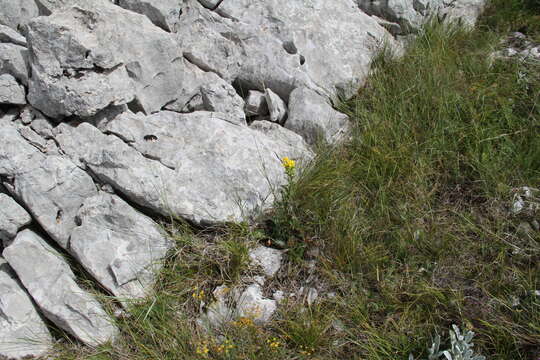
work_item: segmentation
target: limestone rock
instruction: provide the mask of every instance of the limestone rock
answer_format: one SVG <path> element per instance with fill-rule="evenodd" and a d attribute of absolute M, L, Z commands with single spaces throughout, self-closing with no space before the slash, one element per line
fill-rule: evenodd
<path fill-rule="evenodd" d="M 93 197 L 86 199 L 79 211 L 77 217 L 80 225 L 72 231 L 70 245 L 70 251 L 93 277 L 107 289 L 121 300 L 127 300 L 141 298 L 149 294 L 157 272 L 161 267 L 159 261 L 163 259 L 173 244 L 163 235 L 157 225 L 149 218 L 135 210 L 123 200 L 117 196 L 101 192 Z"/>
<path fill-rule="evenodd" d="M 5 25 L 0 24 L 0 43 L 11 43 L 17 45 L 26 46 L 27 44 L 25 37 L 20 34 L 20 33 Z"/>
<path fill-rule="evenodd" d="M 101 73 L 99 69 L 66 71 L 62 77 L 58 79 L 41 72 L 34 68 L 29 86 L 29 102 L 48 116 L 55 118 L 61 118 L 67 116 L 90 117 L 110 105 L 120 105 L 130 102 L 134 97 L 131 81 L 125 67 L 121 66 Z"/>
<path fill-rule="evenodd" d="M 266 276 L 270 277 L 274 276 L 276 272 L 280 269 L 283 255 L 282 256 L 282 251 L 275 249 L 263 246 L 258 246 L 257 248 L 253 249 L 249 252 L 249 256 L 251 260 L 252 264 L 256 265 L 261 267 L 263 271 Z"/>
<path fill-rule="evenodd" d="M 306 151 L 308 144 L 304 141 L 302 137 L 294 132 L 289 130 L 278 124 L 268 121 L 254 121 L 250 126 L 250 128 L 256 131 L 261 132 L 266 135 L 266 137 L 272 140 L 275 152 L 280 153 L 279 149 L 288 149 L 289 158 L 297 160 L 301 166 L 298 167 L 300 168 L 313 158 L 313 153 Z"/>
<path fill-rule="evenodd" d="M 201 93 L 204 110 L 226 114 L 230 116 L 231 120 L 240 125 L 246 125 L 246 115 L 243 110 L 245 105 L 244 101 L 236 92 L 233 87 L 222 81 L 215 81 L 201 86 Z M 217 75 L 213 74 L 218 80 L 222 80 Z"/>
<path fill-rule="evenodd" d="M 157 27 L 144 16 L 114 5 L 107 1 L 97 0 L 93 1 L 78 1 L 77 5 L 54 12 L 51 16 L 37 18 L 29 24 L 29 48 L 32 54 L 33 80 L 30 84 L 30 100 L 33 105 L 51 117 L 74 116 L 91 116 L 111 104 L 116 105 L 129 103 L 134 97 L 138 106 L 147 113 L 155 112 L 178 98 L 178 93 L 182 86 L 185 70 L 182 52 L 170 34 Z M 62 90 L 67 86 L 69 91 Z"/>
<path fill-rule="evenodd" d="M 33 18 L 39 16 L 39 10 L 34 0 L 0 0 L 0 20 L 0 24 L 8 26 L 16 30 L 20 30 Z"/>
<path fill-rule="evenodd" d="M 222 16 L 257 29 L 267 34 L 280 43 L 283 53 L 279 54 L 271 41 L 258 33 L 252 38 L 242 40 L 248 46 L 252 44 L 268 57 L 261 62 L 262 55 L 253 59 L 264 68 L 258 71 L 273 72 L 277 75 L 265 74 L 259 77 L 270 88 L 285 100 L 293 89 L 311 82 L 310 88 L 314 88 L 313 84 L 325 90 L 328 95 L 335 98 L 340 92 L 347 96 L 352 95 L 363 81 L 367 75 L 371 59 L 385 41 L 391 49 L 397 47 L 390 34 L 368 15 L 356 9 L 357 5 L 351 0 L 334 1 L 316 0 L 308 2 L 301 0 L 293 0 L 284 2 L 280 0 L 270 0 L 262 2 L 254 2 L 250 0 L 239 0 L 235 1 L 223 1 L 216 10 Z M 293 75 L 294 81 L 287 81 L 291 87 L 288 93 L 279 92 L 275 82 L 279 73 L 284 70 Z M 243 72 L 255 71 L 249 59 L 245 63 Z M 307 75 L 307 80 L 296 75 L 294 69 Z M 266 60 L 272 65 L 267 67 Z"/>
<path fill-rule="evenodd" d="M 0 74 L 4 74 L 6 73 L 11 75 L 24 85 L 27 85 L 28 81 L 28 52 L 25 47 L 8 43 L 0 43 Z"/>
<path fill-rule="evenodd" d="M 9 74 L 0 75 L 0 104 L 9 104 L 22 105 L 26 104 L 26 97 L 25 90 L 23 86 L 19 84 L 13 76 Z"/>
<path fill-rule="evenodd" d="M 460 21 L 467 25 L 473 25 L 483 8 L 486 0 L 384 0 L 380 1 L 362 0 L 356 0 L 359 7 L 368 14 L 382 18 L 394 23 L 398 23 L 401 29 L 400 34 L 416 33 L 424 23 L 434 16 L 452 21 Z"/>
<path fill-rule="evenodd" d="M 348 126 L 348 118 L 346 115 L 334 110 L 327 100 L 312 90 L 302 87 L 294 90 L 289 99 L 289 115 L 284 127 L 301 135 L 310 145 L 314 145 L 318 140 L 323 140 L 328 143 L 332 143 L 340 139 L 347 130 Z"/>
<path fill-rule="evenodd" d="M 145 15 L 156 25 L 167 31 L 172 32 L 176 30 L 177 23 L 181 13 L 180 5 L 180 1 L 176 0 L 119 0 L 118 5 L 126 9 Z"/>
<path fill-rule="evenodd" d="M 19 199 L 31 213 L 36 220 L 58 244 L 67 249 L 71 232 L 76 225 L 75 217 L 79 208 L 85 199 L 96 194 L 96 188 L 91 177 L 66 158 L 56 155 L 47 156 L 26 141 L 14 126 L 4 125 L 0 130 L 0 175 L 9 179 L 7 186 L 9 191 Z"/>
<path fill-rule="evenodd" d="M 0 256 L 0 357 L 5 357 L 11 359 L 21 359 L 27 357 L 38 357 L 43 355 L 52 348 L 52 338 L 45 323 L 41 318 L 27 293 L 16 279 L 10 267 L 4 259 Z"/>
<path fill-rule="evenodd" d="M 266 89 L 265 94 L 265 98 L 270 114 L 270 121 L 282 124 L 285 120 L 287 115 L 287 106 L 283 100 L 276 94 L 270 89 Z"/>
<path fill-rule="evenodd" d="M 229 296 L 231 292 L 230 288 L 224 285 L 219 286 L 213 291 L 213 295 L 216 300 L 208 305 L 205 313 L 202 313 L 197 322 L 202 327 L 207 330 L 216 329 L 234 320 L 235 318 L 235 309 L 229 305 Z"/>
<path fill-rule="evenodd" d="M 286 181 L 280 158 L 290 156 L 302 146 L 295 148 L 284 146 L 261 133 L 236 124 L 229 116 L 220 113 L 200 112 L 185 114 L 164 111 L 146 117 L 127 113 L 112 120 L 107 126 L 107 131 L 118 136 L 102 134 L 98 129 L 84 123 L 75 128 L 62 124 L 56 137 L 62 149 L 74 159 L 80 159 L 98 177 L 138 204 L 165 215 L 177 215 L 199 224 L 211 224 L 248 219 L 271 204 L 276 190 Z M 310 158 L 311 152 L 305 147 L 302 154 Z"/>
<path fill-rule="evenodd" d="M 96 299 L 77 285 L 75 281 L 75 276 L 61 255 L 57 252 L 38 235 L 30 230 L 24 230 L 18 234 L 14 242 L 3 251 L 3 256 L 14 270 L 25 287 L 46 317 L 58 326 L 71 334 L 86 344 L 94 346 L 110 341 L 115 337 L 117 330 L 110 320 L 108 316 Z"/>
<path fill-rule="evenodd" d="M 0 193 L 0 241 L 3 241 L 4 247 L 8 245 L 10 240 L 12 240 L 16 235 L 19 229 L 29 224 L 32 220 L 29 214 L 14 200 L 6 194 Z"/>
<path fill-rule="evenodd" d="M 246 317 L 251 319 L 258 324 L 263 324 L 269 321 L 271 317 L 277 308 L 277 304 L 276 300 L 263 298 L 261 286 L 257 284 L 252 284 L 243 291 L 237 299 L 237 313 L 239 317 Z"/>
<path fill-rule="evenodd" d="M 247 116 L 261 116 L 268 115 L 269 111 L 265 96 L 266 95 L 262 92 L 254 90 L 250 90 L 246 99 L 245 106 L 245 112 Z"/>

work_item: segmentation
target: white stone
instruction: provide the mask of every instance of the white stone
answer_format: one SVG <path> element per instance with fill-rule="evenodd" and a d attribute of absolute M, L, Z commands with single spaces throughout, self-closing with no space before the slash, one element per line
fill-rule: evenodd
<path fill-rule="evenodd" d="M 259 284 L 252 284 L 245 289 L 236 299 L 237 305 L 237 315 L 240 317 L 244 317 L 252 319 L 257 324 L 263 324 L 269 321 L 271 317 L 277 308 L 276 300 L 266 299 L 262 296 L 262 290 Z"/>
<path fill-rule="evenodd" d="M 258 247 L 249 251 L 249 256 L 252 263 L 253 264 L 261 267 L 263 271 L 266 276 L 271 277 L 275 275 L 280 268 L 283 256 L 282 251 L 275 249 L 263 246 L 258 246 Z"/>

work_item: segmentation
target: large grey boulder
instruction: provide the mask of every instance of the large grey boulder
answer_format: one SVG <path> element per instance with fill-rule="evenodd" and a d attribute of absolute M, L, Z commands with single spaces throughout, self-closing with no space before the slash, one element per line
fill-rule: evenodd
<path fill-rule="evenodd" d="M 366 0 L 356 0 L 360 8 L 367 13 L 387 20 L 398 24 L 401 30 L 401 34 L 415 33 L 420 29 L 422 25 L 428 21 L 433 17 L 443 18 L 453 21 L 461 21 L 467 25 L 473 25 L 483 8 L 486 0 L 382 0 L 378 1 Z"/>
<path fill-rule="evenodd" d="M 178 215 L 196 223 L 211 224 L 248 219 L 271 204 L 280 187 L 286 181 L 280 158 L 287 156 L 294 158 L 293 153 L 300 153 L 305 157 L 310 157 L 311 153 L 303 142 L 290 146 L 284 143 L 279 143 L 264 134 L 236 124 L 235 120 L 224 114 L 208 112 L 185 114 L 164 111 L 146 117 L 127 113 L 110 121 L 107 126 L 107 131 L 115 135 L 105 135 L 89 124 L 81 124 L 75 128 L 62 124 L 56 137 L 62 149 L 74 159 L 79 159 L 102 181 L 110 184 L 134 202 L 165 215 Z"/>
<path fill-rule="evenodd" d="M 39 16 L 39 10 L 34 0 L 0 0 L 0 24 L 8 26 L 16 30 L 21 30 L 23 26 L 27 24 L 32 18 Z"/>
<path fill-rule="evenodd" d="M 347 116 L 333 109 L 328 100 L 314 91 L 304 87 L 294 89 L 289 99 L 289 114 L 286 122 L 285 127 L 301 135 L 310 145 L 314 145 L 319 139 L 328 143 L 333 143 L 343 137 L 347 130 L 349 121 Z"/>
<path fill-rule="evenodd" d="M 0 74 L 9 74 L 16 78 L 20 82 L 24 85 L 27 85 L 28 81 L 28 50 L 24 46 L 8 43 L 0 43 Z"/>
<path fill-rule="evenodd" d="M 76 225 L 75 218 L 79 208 L 85 199 L 96 194 L 96 188 L 90 176 L 68 159 L 57 155 L 48 156 L 27 142 L 15 127 L 5 123 L 0 129 L 0 175 L 8 179 L 5 184 L 9 191 L 20 200 L 31 213 L 35 219 L 60 246 L 67 249 L 69 244 L 69 236 Z"/>
<path fill-rule="evenodd" d="M 69 266 L 59 253 L 55 250 L 40 236 L 30 230 L 24 230 L 18 234 L 14 242 L 3 251 L 3 255 L 15 272 L 44 315 L 56 325 L 74 336 L 86 344 L 94 346 L 113 340 L 117 333 L 116 327 L 112 324 L 111 320 L 98 301 L 75 282 L 75 276 Z"/>
<path fill-rule="evenodd" d="M 44 355 L 52 348 L 52 338 L 45 323 L 41 318 L 28 295 L 17 280 L 12 270 L 4 259 L 0 256 L 0 357 L 5 357 L 9 359 L 19 359 L 31 357 L 38 357 Z"/>
<path fill-rule="evenodd" d="M 180 4 L 182 2 L 178 0 L 119 0 L 118 5 L 129 10 L 145 15 L 156 25 L 167 31 L 172 32 L 176 30 L 177 23 L 181 13 L 181 8 Z"/>
<path fill-rule="evenodd" d="M 101 192 L 95 196 L 87 199 L 83 204 L 78 213 L 79 226 L 73 230 L 70 243 L 70 251 L 91 275 L 108 290 L 122 301 L 141 298 L 149 294 L 157 272 L 161 267 L 160 261 L 164 258 L 172 244 L 160 230 L 157 224 L 149 218 L 135 210 L 118 196 Z"/>
<path fill-rule="evenodd" d="M 19 229 L 29 224 L 32 220 L 29 214 L 14 200 L 6 194 L 0 193 L 0 241 L 3 241 L 4 247 L 8 245 L 10 240 L 12 240 L 16 235 Z"/>
<path fill-rule="evenodd" d="M 367 75 L 371 59 L 385 42 L 390 48 L 398 49 L 396 44 L 389 33 L 372 18 L 357 9 L 357 4 L 352 0 L 341 0 L 337 1 L 317 0 L 310 1 L 298 0 L 285 1 L 279 0 L 255 1 L 245 0 L 223 1 L 216 10 L 221 15 L 249 25 L 253 29 L 261 29 L 254 35 L 255 41 L 262 38 L 265 43 L 253 43 L 266 54 L 277 53 L 261 33 L 268 33 L 278 42 L 284 53 L 297 62 L 296 68 L 304 73 L 314 83 L 333 97 L 341 92 L 347 96 L 352 95 L 363 81 Z M 273 65 L 283 68 L 289 73 L 294 74 L 288 62 L 282 62 L 283 56 L 275 56 L 271 61 Z M 288 98 L 288 94 L 279 93 L 273 85 L 266 85 L 283 98 Z M 300 81 L 296 81 L 289 92 L 301 85 Z M 251 70 L 249 59 L 243 71 Z M 243 43 L 249 44 L 253 39 L 242 39 Z M 275 67 L 267 67 L 267 71 L 273 71 Z M 253 60 L 260 61 L 260 57 Z"/>
<path fill-rule="evenodd" d="M 25 90 L 23 86 L 19 84 L 13 76 L 9 74 L 0 75 L 0 104 L 7 104 L 22 105 L 26 104 L 26 97 Z"/>
<path fill-rule="evenodd" d="M 147 113 L 151 113 L 178 99 L 178 94 L 181 90 L 185 71 L 182 53 L 170 34 L 152 24 L 147 17 L 122 8 L 103 0 L 78 1 L 76 5 L 54 12 L 51 16 L 38 18 L 30 22 L 28 34 L 29 48 L 32 54 L 32 80 L 30 84 L 29 99 L 32 104 L 47 115 L 58 118 L 71 115 L 84 116 L 92 116 L 109 105 L 118 105 L 131 102 L 134 98 L 138 106 Z"/>

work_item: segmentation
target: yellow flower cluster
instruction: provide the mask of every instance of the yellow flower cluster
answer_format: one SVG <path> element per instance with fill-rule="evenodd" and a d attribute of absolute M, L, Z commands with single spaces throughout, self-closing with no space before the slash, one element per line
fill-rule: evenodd
<path fill-rule="evenodd" d="M 196 354 L 199 355 L 206 357 L 208 355 L 209 351 L 208 343 L 205 341 L 200 344 L 196 346 Z"/>
<path fill-rule="evenodd" d="M 309 347 L 301 345 L 300 346 L 300 354 L 304 355 L 305 356 L 311 356 L 315 351 L 316 350 L 312 347 Z"/>
<path fill-rule="evenodd" d="M 229 340 L 227 339 L 221 344 L 215 347 L 215 352 L 219 354 L 223 353 L 228 354 L 230 350 L 234 348 L 234 344 Z"/>
<path fill-rule="evenodd" d="M 289 157 L 284 157 L 282 160 L 282 166 L 286 169 L 294 169 L 296 165 L 296 163 L 294 160 L 287 158 Z"/>
<path fill-rule="evenodd" d="M 241 317 L 237 320 L 231 323 L 234 324 L 232 325 L 239 327 L 249 327 L 254 326 L 254 323 L 252 319 L 248 317 Z"/>
<path fill-rule="evenodd" d="M 205 293 L 204 290 L 197 291 L 199 290 L 197 289 L 196 288 L 192 295 L 193 298 L 197 300 L 203 300 L 204 298 Z"/>
<path fill-rule="evenodd" d="M 276 349 L 280 347 L 281 346 L 281 342 L 276 337 L 272 337 L 274 338 L 267 339 L 267 342 L 270 348 L 272 349 Z"/>

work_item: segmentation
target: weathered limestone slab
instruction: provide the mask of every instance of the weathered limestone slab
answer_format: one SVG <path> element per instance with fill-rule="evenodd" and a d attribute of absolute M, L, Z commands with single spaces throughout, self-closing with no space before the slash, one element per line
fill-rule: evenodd
<path fill-rule="evenodd" d="M 18 234 L 14 242 L 3 251 L 3 255 L 15 272 L 44 315 L 54 323 L 86 344 L 94 346 L 113 340 L 117 333 L 116 327 L 111 323 L 111 319 L 94 297 L 77 285 L 74 275 L 69 266 L 59 253 L 46 243 L 43 238 L 30 230 L 24 230 Z"/>
<path fill-rule="evenodd" d="M 107 126 L 107 131 L 115 135 L 105 135 L 95 128 L 87 124 L 82 124 L 75 128 L 63 124 L 58 128 L 60 133 L 56 138 L 62 149 L 74 159 L 79 159 L 104 182 L 109 183 L 132 201 L 164 215 L 174 214 L 198 223 L 212 224 L 247 219 L 270 205 L 280 185 L 286 181 L 280 159 L 285 156 L 296 158 L 293 154 L 301 154 L 309 159 L 311 153 L 303 143 L 297 144 L 293 147 L 276 141 L 263 133 L 236 124 L 235 120 L 224 114 L 208 112 L 185 114 L 164 111 L 146 117 L 127 113 L 112 120 Z"/>
<path fill-rule="evenodd" d="M 4 259 L 0 256 L 0 357 L 5 357 L 11 359 L 20 359 L 30 357 L 38 357 L 43 355 L 49 351 L 52 347 L 52 338 L 47 327 L 37 311 L 29 296 L 16 278 L 12 270 Z"/>
<path fill-rule="evenodd" d="M 47 156 L 26 141 L 14 126 L 5 125 L 0 128 L 0 175 L 8 178 L 9 182 L 5 184 L 10 192 L 16 196 L 26 207 L 30 211 L 34 218 L 58 244 L 67 249 L 71 232 L 76 225 L 75 217 L 79 208 L 85 199 L 96 194 L 96 188 L 90 176 L 68 159 L 57 155 Z"/>
<path fill-rule="evenodd" d="M 78 213 L 79 226 L 73 230 L 70 243 L 70 251 L 92 276 L 113 294 L 123 301 L 145 297 L 150 293 L 157 272 L 161 267 L 159 261 L 163 259 L 172 244 L 160 230 L 157 224 L 149 218 L 135 210 L 123 200 L 117 196 L 101 192 L 84 202 Z"/>

